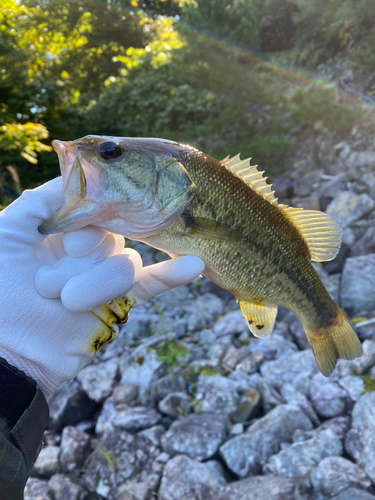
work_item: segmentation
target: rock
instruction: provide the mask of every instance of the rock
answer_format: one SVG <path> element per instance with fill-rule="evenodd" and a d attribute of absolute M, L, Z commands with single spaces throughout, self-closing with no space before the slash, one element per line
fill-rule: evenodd
<path fill-rule="evenodd" d="M 76 429 L 74 426 L 66 426 L 63 431 L 61 440 L 59 461 L 62 473 L 79 472 L 91 450 L 91 439 L 89 435 Z"/>
<path fill-rule="evenodd" d="M 321 175 L 321 171 L 315 170 L 316 171 L 310 172 L 296 180 L 294 184 L 294 195 L 297 197 L 305 197 L 311 195 L 314 189 L 314 185 L 319 181 Z"/>
<path fill-rule="evenodd" d="M 297 351 L 297 348 L 293 342 L 287 340 L 276 333 L 274 333 L 264 338 L 251 339 L 250 343 L 248 347 L 248 351 L 252 353 L 259 353 L 263 355 L 265 360 L 273 360 L 281 357 L 287 355 L 289 355 Z"/>
<path fill-rule="evenodd" d="M 185 390 L 185 382 L 182 376 L 173 372 L 152 383 L 141 399 L 142 404 L 147 404 L 147 402 L 157 403 L 173 392 L 181 392 Z"/>
<path fill-rule="evenodd" d="M 263 408 L 265 413 L 267 413 L 273 408 L 279 405 L 285 404 L 285 401 L 278 391 L 268 381 L 263 378 L 259 381 L 258 387 L 261 394 L 261 400 Z"/>
<path fill-rule="evenodd" d="M 83 500 L 89 497 L 83 488 L 69 477 L 65 476 L 61 474 L 56 474 L 51 477 L 48 483 L 49 490 L 53 495 L 53 500 Z"/>
<path fill-rule="evenodd" d="M 165 428 L 161 425 L 157 425 L 155 426 L 154 426 L 139 432 L 138 435 L 144 437 L 150 441 L 155 447 L 161 447 L 161 439 L 162 435 L 166 432 Z"/>
<path fill-rule="evenodd" d="M 40 451 L 39 455 L 34 464 L 32 470 L 31 474 L 42 477 L 49 477 L 58 472 L 59 467 L 59 463 L 58 456 L 59 458 L 60 448 L 57 446 L 47 446 Z"/>
<path fill-rule="evenodd" d="M 195 500 L 216 500 L 219 488 L 226 484 L 224 473 L 219 463 L 214 461 L 210 461 L 202 463 L 192 459 L 185 455 L 178 455 L 167 462 L 165 466 L 159 491 L 159 496 L 166 500 L 175 500 L 185 498 L 192 498 Z"/>
<path fill-rule="evenodd" d="M 355 372 L 360 375 L 368 371 L 371 367 L 375 365 L 375 340 L 365 340 L 362 345 L 363 349 L 363 355 L 360 357 L 352 360 L 351 365 Z"/>
<path fill-rule="evenodd" d="M 285 384 L 281 390 L 281 395 L 286 403 L 295 405 L 301 408 L 315 425 L 319 425 L 320 422 L 311 402 L 307 398 L 304 394 L 295 389 L 295 386 L 291 384 Z"/>
<path fill-rule="evenodd" d="M 239 435 L 243 433 L 244 431 L 244 424 L 242 423 L 237 423 L 235 424 L 230 427 L 229 438 L 231 438 Z"/>
<path fill-rule="evenodd" d="M 313 354 L 309 349 L 305 351 L 297 352 L 289 355 L 286 363 L 286 358 L 282 358 L 272 361 L 264 362 L 261 366 L 261 373 L 263 377 L 275 387 L 279 390 L 285 383 L 293 383 L 295 377 L 301 373 L 307 372 L 309 375 L 317 373 L 318 369 Z"/>
<path fill-rule="evenodd" d="M 343 441 L 350 426 L 351 421 L 349 416 L 343 416 L 341 417 L 337 417 L 324 421 L 320 426 L 315 429 L 308 431 L 296 430 L 293 436 L 293 442 L 305 441 L 312 438 L 317 436 L 321 432 L 325 430 L 330 430 L 341 440 Z"/>
<path fill-rule="evenodd" d="M 244 422 L 256 414 L 259 408 L 260 404 L 260 395 L 257 391 L 253 390 L 249 390 L 243 395 L 241 399 L 240 404 L 236 411 L 230 415 L 232 422 Z"/>
<path fill-rule="evenodd" d="M 241 397 L 237 391 L 238 383 L 220 375 L 209 376 L 211 375 L 199 375 L 197 383 L 196 398 L 201 406 L 201 411 L 205 413 L 220 413 L 228 415 L 236 411 L 241 401 Z"/>
<path fill-rule="evenodd" d="M 67 425 L 72 425 L 83 420 L 90 418 L 95 408 L 95 402 L 89 399 L 87 395 L 76 380 L 72 380 L 63 383 L 48 399 L 48 401 L 50 416 L 48 427 L 51 429 L 60 430 Z"/>
<path fill-rule="evenodd" d="M 188 319 L 188 331 L 193 332 L 199 329 L 203 328 L 214 321 L 223 311 L 223 301 L 216 295 L 209 293 L 205 293 L 199 297 L 194 303 L 190 310 L 190 313 Z"/>
<path fill-rule="evenodd" d="M 205 414 L 201 413 L 188 416 L 180 419 L 173 423 L 167 432 L 162 436 L 161 441 L 163 450 L 171 456 L 178 454 L 185 454 L 192 458 L 200 461 L 208 459 L 214 455 L 224 440 L 227 434 L 228 419 L 225 415 Z"/>
<path fill-rule="evenodd" d="M 165 374 L 165 366 L 162 362 L 158 360 L 157 354 L 154 349 L 148 351 L 145 349 L 140 352 L 140 355 L 136 357 L 135 361 L 128 366 L 123 372 L 121 378 L 121 383 L 133 384 L 138 386 L 140 388 L 141 392 L 147 389 L 151 383 L 157 380 Z"/>
<path fill-rule="evenodd" d="M 275 192 L 275 197 L 279 199 L 290 198 L 293 196 L 293 184 L 289 179 L 289 178 L 284 175 L 281 175 L 277 177 L 273 183 L 273 189 Z"/>
<path fill-rule="evenodd" d="M 345 415 L 348 401 L 348 394 L 335 382 L 329 380 L 320 373 L 318 373 L 313 377 L 310 388 L 310 398 L 317 414 L 323 417 L 328 418 Z"/>
<path fill-rule="evenodd" d="M 245 357 L 246 353 L 243 349 L 239 348 L 235 348 L 234 346 L 229 346 L 229 347 L 226 352 L 222 359 L 222 363 L 227 367 L 230 369 L 234 369 L 239 361 L 243 358 Z"/>
<path fill-rule="evenodd" d="M 311 481 L 316 491 L 323 494 L 331 497 L 350 487 L 361 487 L 365 490 L 371 486 L 371 482 L 363 471 L 359 466 L 340 456 L 330 456 L 323 459 L 315 469 L 311 472 Z"/>
<path fill-rule="evenodd" d="M 342 443 L 334 433 L 330 430 L 325 430 L 320 432 L 314 437 L 306 441 L 298 442 L 270 457 L 268 462 L 263 468 L 264 473 L 275 475 L 284 475 L 309 487 L 310 481 L 309 474 L 314 467 L 325 457 L 333 455 L 341 455 L 343 450 Z"/>
<path fill-rule="evenodd" d="M 160 412 L 174 417 L 178 417 L 182 415 L 186 415 L 192 411 L 192 404 L 193 398 L 187 394 L 183 392 L 174 392 L 167 395 L 164 399 L 160 401 L 158 407 Z"/>
<path fill-rule="evenodd" d="M 220 447 L 220 453 L 230 470 L 241 477 L 259 473 L 262 466 L 268 461 L 269 457 L 279 451 L 282 442 L 291 442 L 294 431 L 298 428 L 305 430 L 309 430 L 313 428 L 311 422 L 305 414 L 300 408 L 293 405 L 282 405 L 273 409 L 266 415 L 252 424 L 249 429 L 245 433 L 226 442 Z"/>
<path fill-rule="evenodd" d="M 119 487 L 117 496 L 117 500 L 145 500 L 150 497 L 150 494 L 152 494 L 152 489 L 150 485 L 146 480 L 144 482 L 125 484 Z"/>
<path fill-rule="evenodd" d="M 307 339 L 306 334 L 302 325 L 299 319 L 293 315 L 294 316 L 293 320 L 290 325 L 290 331 L 295 342 L 301 350 L 309 350 L 310 346 Z"/>
<path fill-rule="evenodd" d="M 364 383 L 362 378 L 357 376 L 347 376 L 338 380 L 338 384 L 346 391 L 352 401 L 354 402 L 358 401 L 363 392 L 364 388 Z"/>
<path fill-rule="evenodd" d="M 327 208 L 327 213 L 334 217 L 342 229 L 347 227 L 356 221 L 369 214 L 374 208 L 375 202 L 366 194 L 357 195 L 348 191 L 344 191 L 337 196 Z"/>
<path fill-rule="evenodd" d="M 213 332 L 217 337 L 221 337 L 227 335 L 233 335 L 238 334 L 249 331 L 248 326 L 244 317 L 240 309 L 231 312 L 220 318 L 216 321 L 213 327 Z"/>
<path fill-rule="evenodd" d="M 97 402 L 102 402 L 112 393 L 112 389 L 114 385 L 118 367 L 117 359 L 111 359 L 105 362 L 94 365 L 89 365 L 81 370 L 78 374 L 77 377 L 83 388 L 91 399 Z"/>
<path fill-rule="evenodd" d="M 362 395 L 359 400 L 355 403 L 352 413 L 352 426 L 347 435 L 345 441 L 345 448 L 348 454 L 357 462 L 361 464 L 371 481 L 375 483 L 375 464 L 373 455 L 375 447 L 375 429 L 374 425 L 375 417 L 375 392 L 369 392 Z"/>
<path fill-rule="evenodd" d="M 332 199 L 337 197 L 342 191 L 347 191 L 349 179 L 347 173 L 341 173 L 336 175 L 330 180 L 322 184 L 320 188 L 320 193 L 323 197 Z"/>
<path fill-rule="evenodd" d="M 345 263 L 342 275 L 340 302 L 341 306 L 352 316 L 362 311 L 375 309 L 375 281 L 373 277 L 375 274 L 375 253 L 362 256 L 348 258 Z"/>
<path fill-rule="evenodd" d="M 350 169 L 357 169 L 364 166 L 373 166 L 375 163 L 375 152 L 371 151 L 353 151 L 348 157 L 345 162 Z"/>
<path fill-rule="evenodd" d="M 116 413 L 112 421 L 113 426 L 131 432 L 135 432 L 156 425 L 161 419 L 161 415 L 151 408 L 139 406 L 133 407 L 129 407 L 125 405 L 120 405 L 116 407 Z"/>
<path fill-rule="evenodd" d="M 375 500 L 375 496 L 365 491 L 355 488 L 348 488 L 338 495 L 339 496 L 332 497 L 332 500 Z"/>
<path fill-rule="evenodd" d="M 320 211 L 321 208 L 319 203 L 319 199 L 314 196 L 310 196 L 312 197 L 304 197 L 300 198 L 296 197 L 293 197 L 290 202 L 290 205 L 297 208 L 302 208 L 306 210 L 315 210 Z"/>
<path fill-rule="evenodd" d="M 81 481 L 81 484 L 91 492 L 95 492 L 108 500 L 117 500 L 119 489 L 126 481 L 126 484 L 138 483 L 147 481 L 149 485 L 150 491 L 154 491 L 160 479 L 161 472 L 160 469 L 154 470 L 154 461 L 159 451 L 150 443 L 150 441 L 139 435 L 134 436 L 125 431 L 118 429 L 113 429 L 104 433 L 97 445 L 95 449 L 88 458 Z"/>
<path fill-rule="evenodd" d="M 250 374 L 257 372 L 264 359 L 264 355 L 257 352 L 253 352 L 247 356 L 242 359 L 236 366 L 236 370 L 242 370 Z"/>
<path fill-rule="evenodd" d="M 24 500 L 52 500 L 51 496 L 48 493 L 48 481 L 35 478 L 31 477 L 27 481 L 24 492 Z"/>
<path fill-rule="evenodd" d="M 127 404 L 134 400 L 138 398 L 138 386 L 134 384 L 129 384 L 125 383 L 116 386 L 113 391 L 112 397 L 116 404 Z"/>
<path fill-rule="evenodd" d="M 254 476 L 238 481 L 232 482 L 220 489 L 217 500 L 227 500 L 231 499 L 240 500 L 293 500 L 297 497 L 294 496 L 294 486 L 292 482 L 286 478 L 282 477 L 262 476 Z"/>

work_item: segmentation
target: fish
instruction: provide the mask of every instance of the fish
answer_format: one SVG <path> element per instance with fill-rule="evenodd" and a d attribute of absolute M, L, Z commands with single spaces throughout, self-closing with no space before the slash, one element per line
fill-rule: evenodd
<path fill-rule="evenodd" d="M 144 138 L 130 138 L 91 135 L 72 141 L 53 141 L 52 145 L 58 156 L 63 180 L 63 194 L 66 201 L 56 214 L 42 224 L 39 229 L 42 234 L 70 231 L 89 225 L 95 225 L 144 243 L 167 253 L 171 256 L 193 255 L 201 258 L 205 264 L 204 275 L 219 286 L 235 295 L 252 334 L 259 338 L 269 335 L 273 329 L 279 305 L 290 310 L 300 319 L 320 371 L 327 377 L 332 373 L 338 358 L 351 359 L 362 355 L 362 346 L 346 315 L 331 298 L 311 263 L 331 260 L 337 255 L 341 242 L 340 229 L 336 221 L 326 213 L 291 207 L 279 203 L 263 172 L 250 163 L 250 159 L 241 160 L 240 155 L 228 156 L 220 161 L 190 146 L 164 139 Z"/>

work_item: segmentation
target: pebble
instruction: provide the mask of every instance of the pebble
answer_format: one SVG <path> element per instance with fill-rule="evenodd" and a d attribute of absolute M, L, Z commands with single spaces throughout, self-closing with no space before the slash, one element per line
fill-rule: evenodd
<path fill-rule="evenodd" d="M 164 399 L 159 402 L 158 407 L 160 412 L 173 417 L 178 417 L 182 415 L 186 415 L 192 411 L 192 406 L 193 398 L 187 394 L 183 392 L 171 392 L 170 394 L 166 395 Z"/>
<path fill-rule="evenodd" d="M 117 358 L 95 365 L 90 365 L 82 369 L 77 376 L 77 378 L 85 391 L 91 399 L 97 402 L 103 402 L 112 393 L 112 389 L 114 385 L 118 367 Z"/>
<path fill-rule="evenodd" d="M 347 227 L 352 223 L 360 219 L 371 212 L 374 209 L 375 203 L 367 194 L 363 194 L 357 195 L 348 191 L 344 191 L 339 193 L 329 205 L 327 208 L 326 212 L 336 220 L 342 229 Z"/>
<path fill-rule="evenodd" d="M 341 286 L 340 301 L 341 306 L 346 310 L 351 317 L 365 310 L 375 310 L 375 281 L 373 277 L 375 274 L 375 253 L 371 254 L 347 258 L 343 269 Z"/>
<path fill-rule="evenodd" d="M 328 418 L 340 416 L 345 414 L 348 402 L 348 394 L 335 382 L 329 380 L 320 373 L 318 373 L 312 378 L 310 389 L 310 398 L 316 412 L 320 417 Z"/>
<path fill-rule="evenodd" d="M 240 405 L 241 397 L 237 390 L 238 384 L 234 381 L 220 375 L 200 375 L 197 382 L 196 397 L 201 407 L 201 411 L 207 413 L 221 413 L 227 415 L 234 413 Z"/>
<path fill-rule="evenodd" d="M 35 476 L 45 477 L 49 477 L 58 472 L 59 468 L 59 459 L 60 447 L 56 446 L 47 446 L 41 450 L 34 464 L 32 469 L 31 474 Z"/>
<path fill-rule="evenodd" d="M 64 428 L 61 439 L 59 461 L 62 473 L 69 473 L 74 472 L 78 473 L 83 466 L 84 462 L 91 451 L 91 437 L 86 433 L 79 430 L 72 426 L 68 426 Z"/>
<path fill-rule="evenodd" d="M 253 476 L 242 480 L 232 482 L 221 489 L 216 500 L 227 500 L 231 499 L 240 500 L 261 500 L 265 499 L 270 500 L 295 500 L 293 482 L 283 477 L 261 476 Z"/>
<path fill-rule="evenodd" d="M 162 449 L 171 456 L 178 454 L 182 454 L 187 455 L 191 458 L 201 461 L 212 457 L 217 451 L 227 435 L 228 423 L 228 419 L 225 415 L 206 414 L 200 413 L 181 418 L 173 423 L 169 429 L 161 438 Z"/>

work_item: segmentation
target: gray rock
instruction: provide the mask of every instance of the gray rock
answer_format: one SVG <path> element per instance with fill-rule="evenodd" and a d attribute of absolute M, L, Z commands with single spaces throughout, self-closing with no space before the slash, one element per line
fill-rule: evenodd
<path fill-rule="evenodd" d="M 276 333 L 274 333 L 264 338 L 257 338 L 251 339 L 248 349 L 249 353 L 259 353 L 263 355 L 265 360 L 273 360 L 279 358 L 286 355 L 290 355 L 297 351 L 296 345 L 292 342 L 287 340 Z"/>
<path fill-rule="evenodd" d="M 241 396 L 237 391 L 238 384 L 232 380 L 219 375 L 210 376 L 208 375 L 200 375 L 197 382 L 196 398 L 199 402 L 201 406 L 201 411 L 208 413 L 221 413 L 228 415 L 235 412 L 239 406 L 241 400 Z"/>
<path fill-rule="evenodd" d="M 310 346 L 307 339 L 306 334 L 300 321 L 297 317 L 294 317 L 292 322 L 290 324 L 290 331 L 295 342 L 301 350 L 309 350 Z"/>
<path fill-rule="evenodd" d="M 201 413 L 188 416 L 180 419 L 174 422 L 166 433 L 162 436 L 161 441 L 163 450 L 171 456 L 178 454 L 185 454 L 192 458 L 200 461 L 208 459 L 214 455 L 224 440 L 227 434 L 228 423 L 228 419 L 225 415 L 205 414 Z"/>
<path fill-rule="evenodd" d="M 161 439 L 162 435 L 166 432 L 165 428 L 161 425 L 157 425 L 139 432 L 138 435 L 144 437 L 150 441 L 155 447 L 160 447 L 161 445 Z"/>
<path fill-rule="evenodd" d="M 327 208 L 326 212 L 332 216 L 339 224 L 342 229 L 347 227 L 354 222 L 360 219 L 371 212 L 374 209 L 375 203 L 367 194 L 363 194 L 357 195 L 348 191 L 344 191 L 339 194 L 334 199 Z"/>
<path fill-rule="evenodd" d="M 375 417 L 375 392 L 369 392 L 362 395 L 358 401 L 354 406 L 352 414 L 352 426 L 347 435 L 345 441 L 345 448 L 348 454 L 357 462 L 362 466 L 372 482 L 375 482 L 375 463 L 374 459 L 375 439 L 375 429 L 374 425 Z"/>
<path fill-rule="evenodd" d="M 306 350 L 306 351 L 297 352 L 289 355 L 286 362 L 286 358 L 282 358 L 272 361 L 264 362 L 261 367 L 261 373 L 263 377 L 275 387 L 279 390 L 285 383 L 293 383 L 295 377 L 301 373 L 307 372 L 310 375 L 317 373 L 318 369 L 313 355 L 311 351 Z"/>
<path fill-rule="evenodd" d="M 320 373 L 318 373 L 313 377 L 310 388 L 310 398 L 317 414 L 323 417 L 328 418 L 344 415 L 346 412 L 348 401 L 348 394 L 335 382 L 329 380 Z"/>
<path fill-rule="evenodd" d="M 300 392 L 296 389 L 294 385 L 290 384 L 285 384 L 281 390 L 281 394 L 285 402 L 293 405 L 298 406 L 304 411 L 309 418 L 315 425 L 319 425 L 320 421 L 314 409 L 312 404 L 305 395 Z"/>
<path fill-rule="evenodd" d="M 372 253 L 375 253 L 375 226 L 370 226 L 367 230 L 365 234 L 356 243 L 351 250 L 351 257 L 364 255 Z"/>
<path fill-rule="evenodd" d="M 353 169 L 357 169 L 364 166 L 373 166 L 375 163 L 375 152 L 371 151 L 353 151 L 348 157 L 345 162 L 349 168 Z"/>
<path fill-rule="evenodd" d="M 229 347 L 226 352 L 222 359 L 222 363 L 228 368 L 230 369 L 234 369 L 239 362 L 241 360 L 245 357 L 246 353 L 243 348 L 236 348 L 233 346 L 229 346 Z"/>
<path fill-rule="evenodd" d="M 138 386 L 141 390 L 147 389 L 151 383 L 157 380 L 165 374 L 166 369 L 163 363 L 158 360 L 157 353 L 152 349 L 147 352 L 146 350 L 141 350 L 135 361 L 132 363 L 122 372 L 121 383 L 134 384 Z"/>
<path fill-rule="evenodd" d="M 173 372 L 156 381 L 151 383 L 149 389 L 145 392 L 145 396 L 141 400 L 142 403 L 145 404 L 149 401 L 156 404 L 163 399 L 169 394 L 173 392 L 180 392 L 185 390 L 185 382 L 182 376 Z"/>
<path fill-rule="evenodd" d="M 43 480 L 36 478 L 31 477 L 27 481 L 24 492 L 24 500 L 52 500 L 51 496 L 48 493 L 48 480 Z"/>
<path fill-rule="evenodd" d="M 178 417 L 182 415 L 186 415 L 192 411 L 192 404 L 193 398 L 187 394 L 183 392 L 174 392 L 167 395 L 164 399 L 159 402 L 158 407 L 160 412 L 174 417 Z"/>
<path fill-rule="evenodd" d="M 67 425 L 72 425 L 83 420 L 90 418 L 95 408 L 95 402 L 89 399 L 87 395 L 76 380 L 72 380 L 63 383 L 48 399 L 50 418 L 48 426 L 51 429 L 60 430 Z"/>
<path fill-rule="evenodd" d="M 297 197 L 303 197 L 311 195 L 314 189 L 314 185 L 319 181 L 321 175 L 321 171 L 315 170 L 317 171 L 310 172 L 296 180 L 294 184 L 294 195 Z"/>
<path fill-rule="evenodd" d="M 264 359 L 264 355 L 257 352 L 253 352 L 247 356 L 242 359 L 236 366 L 236 370 L 242 370 L 249 374 L 251 374 L 257 372 Z"/>
<path fill-rule="evenodd" d="M 290 198 L 293 194 L 293 183 L 284 175 L 282 175 L 277 177 L 273 183 L 273 188 L 275 192 L 275 197 L 279 199 Z"/>
<path fill-rule="evenodd" d="M 113 390 L 112 396 L 116 404 L 127 404 L 134 400 L 138 398 L 138 386 L 134 384 L 130 384 L 124 383 L 126 384 L 121 384 L 116 386 Z"/>
<path fill-rule="evenodd" d="M 152 490 L 151 485 L 146 481 L 141 482 L 121 485 L 118 490 L 117 500 L 145 500 L 150 497 L 150 494 L 152 494 Z"/>
<path fill-rule="evenodd" d="M 219 488 L 226 484 L 224 473 L 219 463 L 214 461 L 210 461 L 202 463 L 192 459 L 185 455 L 178 455 L 168 461 L 164 469 L 163 475 L 159 491 L 160 497 L 166 500 L 175 500 L 185 498 L 194 498 L 194 500 L 216 500 Z"/>
<path fill-rule="evenodd" d="M 89 435 L 71 426 L 66 426 L 63 431 L 61 440 L 59 461 L 62 473 L 79 472 L 91 450 L 91 439 Z"/>
<path fill-rule="evenodd" d="M 151 491 L 155 491 L 160 478 L 161 470 L 154 470 L 154 461 L 159 451 L 150 443 L 150 441 L 139 435 L 133 436 L 125 431 L 116 429 L 105 432 L 86 462 L 84 473 L 81 480 L 81 484 L 91 492 L 95 492 L 108 500 L 117 500 L 119 488 L 126 482 L 127 484 L 136 483 L 147 481 Z"/>
<path fill-rule="evenodd" d="M 203 328 L 214 321 L 217 317 L 223 313 L 223 301 L 216 295 L 209 293 L 205 293 L 196 300 L 191 308 L 190 313 L 188 319 L 188 331 L 193 332 L 199 329 Z"/>
<path fill-rule="evenodd" d="M 375 340 L 365 340 L 362 345 L 363 349 L 363 355 L 359 358 L 353 359 L 351 365 L 352 367 L 359 376 L 369 370 L 371 367 L 375 365 Z"/>
<path fill-rule="evenodd" d="M 260 404 L 260 395 L 257 391 L 253 390 L 249 390 L 244 394 L 241 399 L 240 404 L 236 411 L 230 415 L 232 422 L 244 422 L 256 414 L 259 408 Z"/>
<path fill-rule="evenodd" d="M 83 500 L 88 497 L 88 494 L 81 486 L 75 482 L 70 478 L 61 474 L 56 474 L 51 477 L 48 483 L 49 490 L 53 495 L 54 500 Z"/>
<path fill-rule="evenodd" d="M 254 476 L 238 481 L 232 482 L 222 488 L 216 500 L 229 500 L 233 499 L 238 500 L 293 500 L 297 497 L 294 496 L 294 486 L 292 482 L 286 478 L 282 477 L 260 476 Z"/>
<path fill-rule="evenodd" d="M 332 497 L 332 500 L 375 500 L 375 496 L 365 491 L 355 488 L 348 488 L 338 495 L 339 496 Z"/>
<path fill-rule="evenodd" d="M 344 416 L 340 417 L 336 417 L 325 421 L 320 426 L 315 429 L 308 431 L 303 431 L 299 429 L 294 432 L 293 437 L 293 442 L 305 441 L 312 438 L 317 436 L 321 432 L 325 430 L 329 430 L 333 432 L 340 440 L 344 440 L 345 437 L 350 426 L 351 421 L 349 416 Z"/>
<path fill-rule="evenodd" d="M 364 388 L 364 383 L 362 378 L 357 376 L 347 376 L 340 379 L 338 383 L 347 393 L 352 401 L 354 402 L 358 401 L 363 392 Z"/>
<path fill-rule="evenodd" d="M 77 378 L 88 395 L 93 400 L 97 402 L 102 402 L 112 393 L 112 389 L 114 385 L 118 367 L 117 359 L 111 359 L 105 362 L 94 365 L 90 365 L 84 368 L 78 373 Z"/>
<path fill-rule="evenodd" d="M 227 335 L 231 335 L 238 334 L 249 331 L 248 326 L 244 317 L 240 309 L 231 312 L 220 318 L 216 321 L 213 327 L 213 332 L 217 337 L 221 337 Z"/>
<path fill-rule="evenodd" d="M 334 433 L 330 430 L 325 430 L 320 432 L 314 437 L 306 441 L 298 442 L 270 457 L 269 461 L 263 468 L 263 472 L 274 475 L 283 475 L 309 486 L 310 481 L 309 475 L 313 468 L 325 457 L 333 455 L 341 455 L 343 450 L 342 443 Z"/>
<path fill-rule="evenodd" d="M 330 456 L 323 459 L 315 469 L 311 472 L 311 481 L 316 491 L 331 497 L 350 487 L 362 487 L 363 489 L 367 489 L 371 486 L 371 482 L 363 471 L 359 466 L 340 456 Z"/>
<path fill-rule="evenodd" d="M 36 476 L 45 477 L 49 477 L 58 472 L 59 468 L 59 459 L 60 447 L 56 446 L 47 446 L 40 451 L 39 455 L 34 464 L 32 470 L 31 474 Z"/>
<path fill-rule="evenodd" d="M 332 199 L 338 196 L 341 192 L 346 191 L 348 187 L 348 183 L 349 179 L 347 173 L 341 173 L 336 175 L 329 181 L 325 182 L 321 185 L 320 190 L 321 195 L 326 198 L 330 198 Z"/>
<path fill-rule="evenodd" d="M 116 413 L 112 421 L 113 426 L 131 432 L 135 432 L 156 425 L 161 419 L 161 415 L 151 408 L 139 406 L 133 407 L 128 407 L 125 405 L 120 405 L 116 407 Z"/>
<path fill-rule="evenodd" d="M 285 400 L 270 382 L 263 378 L 259 381 L 258 388 L 261 394 L 261 400 L 263 408 L 265 413 L 268 413 L 272 409 L 279 405 L 285 404 Z"/>
<path fill-rule="evenodd" d="M 282 443 L 291 441 L 294 431 L 299 428 L 303 430 L 311 430 L 312 426 L 311 422 L 305 414 L 300 408 L 293 405 L 282 405 L 273 409 L 266 415 L 251 425 L 247 432 L 223 444 L 220 449 L 220 453 L 230 470 L 231 470 L 241 477 L 259 473 L 262 466 L 268 461 L 269 457 L 279 451 Z"/>
<path fill-rule="evenodd" d="M 352 316 L 362 311 L 375 309 L 375 281 L 373 277 L 375 273 L 375 254 L 370 254 L 362 256 L 347 258 L 343 269 L 340 299 L 341 306 Z"/>

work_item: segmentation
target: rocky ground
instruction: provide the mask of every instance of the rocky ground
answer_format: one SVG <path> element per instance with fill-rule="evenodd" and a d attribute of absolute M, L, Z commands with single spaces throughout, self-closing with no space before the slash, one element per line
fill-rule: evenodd
<path fill-rule="evenodd" d="M 26 488 L 25 500 L 264 500 L 366 500 L 375 499 L 375 373 L 375 148 L 373 136 L 355 127 L 346 141 L 334 142 L 335 137 L 320 131 L 318 123 L 316 134 L 302 141 L 304 130 L 295 131 L 290 139 L 301 144 L 287 174 L 275 180 L 276 194 L 280 199 L 294 206 L 324 210 L 337 219 L 342 227 L 343 244 L 338 257 L 332 262 L 315 266 L 330 294 L 347 311 L 363 344 L 364 356 L 353 361 L 340 361 L 328 380 L 319 373 L 299 320 L 291 313 L 280 307 L 274 332 L 264 340 L 249 337 L 248 327 L 233 297 L 204 278 L 171 291 L 134 310 L 118 338 L 100 352 L 92 364 L 81 371 L 76 380 L 65 383 L 49 400 L 51 419 L 44 439 L 46 446 L 41 452 Z M 136 244 L 147 264 L 164 257 L 152 250 Z"/>

